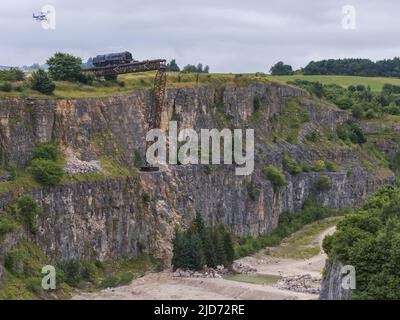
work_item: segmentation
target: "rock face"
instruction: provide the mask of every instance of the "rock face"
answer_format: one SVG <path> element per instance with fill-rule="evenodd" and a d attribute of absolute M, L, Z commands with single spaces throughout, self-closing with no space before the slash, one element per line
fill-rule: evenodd
<path fill-rule="evenodd" d="M 253 174 L 248 176 L 235 176 L 234 165 L 215 165 L 211 168 L 205 165 L 171 165 L 156 173 L 145 173 L 124 177 L 108 177 L 101 180 L 72 182 L 54 187 L 46 187 L 28 190 L 21 187 L 7 193 L 0 194 L 0 206 L 5 207 L 23 193 L 31 193 L 43 208 L 44 213 L 38 221 L 39 231 L 35 237 L 21 230 L 6 235 L 0 246 L 0 253 L 4 254 L 16 244 L 18 237 L 28 238 L 38 243 L 45 254 L 53 259 L 96 259 L 103 260 L 137 256 L 141 251 L 146 250 L 168 261 L 171 256 L 171 243 L 176 225 L 186 227 L 199 211 L 208 224 L 227 223 L 237 235 L 257 235 L 270 232 L 277 226 L 279 217 L 283 212 L 300 209 L 307 197 L 333 208 L 343 208 L 361 205 L 368 194 L 372 192 L 382 183 L 394 183 L 394 176 L 390 171 L 381 176 L 368 172 L 362 165 L 363 156 L 357 148 L 326 140 L 320 149 L 311 146 L 306 140 L 307 133 L 314 131 L 332 133 L 338 125 L 349 119 L 350 115 L 346 112 L 313 100 L 301 90 L 283 85 L 254 83 L 247 86 L 222 88 L 210 85 L 191 88 L 167 90 L 165 107 L 161 117 L 162 129 L 166 129 L 170 120 L 176 120 L 179 128 L 254 128 L 256 144 L 255 167 Z M 146 119 L 150 111 L 151 96 L 148 90 L 139 90 L 128 96 L 117 96 L 100 98 L 56 100 L 20 99 L 0 99 L 0 155 L 2 165 L 12 162 L 22 168 L 29 162 L 34 144 L 39 142 L 56 141 L 62 149 L 72 153 L 78 168 L 76 172 L 87 172 L 94 169 L 86 164 L 106 157 L 125 167 L 132 167 L 139 153 L 143 159 L 145 152 L 145 134 L 149 128 Z M 329 159 L 338 163 L 341 169 L 337 172 L 305 172 L 294 175 L 286 173 L 288 185 L 277 192 L 263 175 L 262 170 L 265 165 L 272 164 L 281 169 L 285 153 L 299 162 L 312 162 L 321 159 Z M 288 116 L 285 112 L 289 102 L 294 100 L 298 103 L 298 109 L 307 113 L 307 121 L 299 125 L 284 125 Z M 322 176 L 328 176 L 332 185 L 329 190 L 321 191 L 315 189 L 315 183 Z M 298 138 L 290 143 L 277 137 L 284 135 L 291 130 L 298 130 Z M 262 103 L 261 110 L 255 110 L 254 101 L 257 96 Z M 83 162 L 86 167 L 80 171 Z"/>
<path fill-rule="evenodd" d="M 351 290 L 345 289 L 342 286 L 342 276 L 341 272 L 343 264 L 336 260 L 331 264 L 327 261 L 325 268 L 326 275 L 321 284 L 320 297 L 321 300 L 351 300 Z"/>

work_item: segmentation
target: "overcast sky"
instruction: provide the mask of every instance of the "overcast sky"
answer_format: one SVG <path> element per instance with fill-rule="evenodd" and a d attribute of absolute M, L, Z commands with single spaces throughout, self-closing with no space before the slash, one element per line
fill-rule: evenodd
<path fill-rule="evenodd" d="M 244 72 L 268 71 L 273 63 L 282 60 L 296 68 L 303 66 L 311 60 L 344 57 L 363 57 L 375 60 L 400 56 L 399 32 L 400 28 L 400 0 L 300 0 L 84 0 L 0 0 L 0 33 L 1 37 L 0 65 L 29 65 L 36 62 L 44 63 L 47 58 L 57 51 L 68 52 L 86 59 L 100 53 L 130 50 L 137 60 L 156 58 L 176 59 L 180 66 L 190 63 L 209 64 L 212 72 Z M 44 30 L 39 22 L 32 20 L 32 13 L 39 11 L 45 5 L 53 5 L 56 10 L 56 30 Z M 356 30 L 342 29 L 343 5 L 353 5 L 356 10 Z"/>

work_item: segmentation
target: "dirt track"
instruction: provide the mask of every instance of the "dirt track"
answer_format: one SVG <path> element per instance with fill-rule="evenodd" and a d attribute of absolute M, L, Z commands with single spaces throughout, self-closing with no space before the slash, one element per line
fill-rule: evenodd
<path fill-rule="evenodd" d="M 124 300 L 149 299 L 198 299 L 202 300 L 235 299 L 277 300 L 290 299 L 318 299 L 317 295 L 302 293 L 280 289 L 273 285 L 264 285 L 245 283 L 222 279 L 205 278 L 174 278 L 171 271 L 163 271 L 163 272 L 149 274 L 132 282 L 130 285 L 116 288 L 103 290 L 96 293 L 83 293 L 73 298 L 75 299 L 106 300 L 113 300 L 120 299 Z M 309 274 L 313 276 L 320 276 L 325 263 L 326 255 L 321 251 L 319 254 L 309 259 L 282 259 L 259 255 L 243 258 L 238 261 L 253 266 L 258 270 L 258 274 L 287 276 Z M 326 230 L 317 237 L 313 242 L 317 242 L 321 245 L 322 241 L 325 236 L 334 232 L 335 226 Z"/>

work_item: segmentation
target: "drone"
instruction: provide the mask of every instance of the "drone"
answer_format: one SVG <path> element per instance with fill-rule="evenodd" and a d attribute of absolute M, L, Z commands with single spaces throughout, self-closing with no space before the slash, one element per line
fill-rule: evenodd
<path fill-rule="evenodd" d="M 44 12 L 40 11 L 36 16 L 33 12 L 33 19 L 35 19 L 37 21 L 47 21 L 47 14 L 51 13 L 49 12 L 51 11 Z"/>

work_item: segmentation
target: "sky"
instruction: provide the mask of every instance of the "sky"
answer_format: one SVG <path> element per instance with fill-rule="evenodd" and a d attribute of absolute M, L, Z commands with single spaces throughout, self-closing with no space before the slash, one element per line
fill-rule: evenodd
<path fill-rule="evenodd" d="M 309 61 L 333 58 L 360 57 L 375 60 L 400 56 L 400 44 L 398 36 L 400 29 L 399 9 L 400 0 L 300 0 L 112 0 L 0 0 L 0 32 L 2 36 L 0 47 L 0 65 L 19 66 L 45 62 L 54 52 L 67 52 L 80 57 L 85 61 L 89 57 L 110 52 L 131 51 L 136 61 L 155 58 L 176 59 L 179 66 L 201 63 L 209 65 L 212 72 L 240 73 L 255 72 L 268 72 L 271 66 L 279 60 L 291 64 L 295 69 L 305 66 Z M 32 18 L 32 13 L 40 11 L 45 4 L 55 7 L 55 29 L 45 30 L 40 23 Z M 355 29 L 343 28 L 342 21 L 348 17 L 341 11 L 346 4 L 355 8 Z"/>

